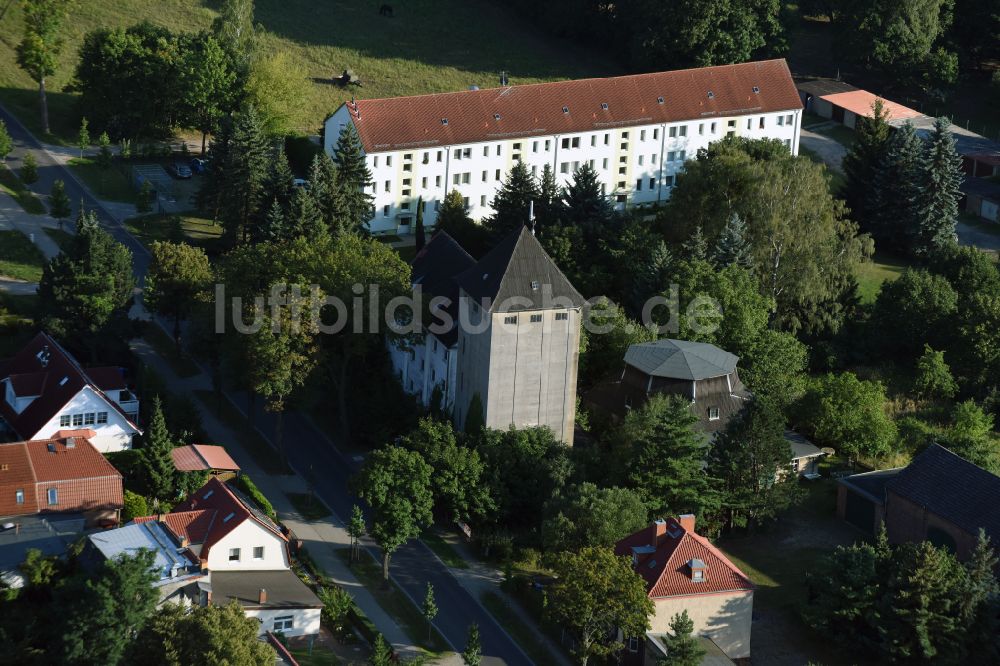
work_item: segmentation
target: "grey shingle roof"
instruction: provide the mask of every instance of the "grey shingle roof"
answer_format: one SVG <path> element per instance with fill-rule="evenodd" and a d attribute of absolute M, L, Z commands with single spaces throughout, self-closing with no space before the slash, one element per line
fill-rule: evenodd
<path fill-rule="evenodd" d="M 536 238 L 527 227 L 522 227 L 503 239 L 477 263 L 456 276 L 456 281 L 467 294 L 476 299 L 490 299 L 490 312 L 511 312 L 554 307 L 552 301 L 558 299 L 574 307 L 582 307 L 585 300 L 548 256 Z M 522 302 L 511 302 L 516 299 Z"/>
<path fill-rule="evenodd" d="M 823 455 L 823 451 L 810 442 L 807 438 L 796 432 L 791 430 L 786 430 L 784 436 L 786 440 L 789 444 L 792 452 L 792 459 L 807 458 Z"/>
<path fill-rule="evenodd" d="M 738 357 L 711 344 L 667 339 L 662 339 L 653 342 L 634 344 L 630 346 L 625 355 L 625 362 L 645 373 L 653 376 L 689 380 L 699 380 L 726 375 L 734 371 L 738 361 Z"/>
<path fill-rule="evenodd" d="M 264 570 L 260 571 L 211 571 L 212 603 L 220 606 L 235 600 L 245 607 L 254 608 L 290 609 L 297 608 L 322 608 L 322 603 L 314 593 L 290 570 Z M 259 593 L 262 588 L 267 591 L 267 599 L 262 605 L 259 601 Z"/>
<path fill-rule="evenodd" d="M 886 489 L 923 507 L 973 535 L 982 527 L 995 543 L 1000 537 L 1000 478 L 937 444 L 932 444 L 886 484 Z"/>

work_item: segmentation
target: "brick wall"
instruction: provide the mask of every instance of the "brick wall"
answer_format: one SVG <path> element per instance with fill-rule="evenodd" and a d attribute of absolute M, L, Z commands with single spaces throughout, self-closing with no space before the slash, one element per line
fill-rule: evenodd
<path fill-rule="evenodd" d="M 976 544 L 977 536 L 969 533 L 914 503 L 890 491 L 887 495 L 886 510 L 886 518 L 888 538 L 891 543 L 918 542 L 927 539 L 929 529 L 938 529 L 946 533 L 954 540 L 958 557 L 963 560 L 969 557 Z"/>

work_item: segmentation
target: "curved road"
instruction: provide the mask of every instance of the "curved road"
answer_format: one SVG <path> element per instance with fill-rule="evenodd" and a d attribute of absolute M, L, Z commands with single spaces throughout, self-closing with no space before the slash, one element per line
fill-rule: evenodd
<path fill-rule="evenodd" d="M 418 606 L 428 582 L 433 585 L 439 612 L 434 624 L 457 652 L 464 649 L 468 626 L 474 622 L 479 625 L 484 658 L 483 663 L 491 666 L 499 664 L 519 665 L 533 663 L 499 624 L 459 583 L 432 551 L 419 540 L 413 540 L 398 550 L 392 559 L 392 577 Z M 284 441 L 290 464 L 299 475 L 311 482 L 325 503 L 340 517 L 349 517 L 353 503 L 362 503 L 347 490 L 347 481 L 359 465 L 344 457 L 332 444 L 326 434 L 317 431 L 307 419 L 294 412 L 287 412 L 283 418 Z M 151 257 L 145 247 L 134 238 L 68 170 L 51 158 L 34 136 L 11 114 L 0 105 L 0 116 L 6 123 L 15 147 L 8 159 L 9 167 L 18 168 L 26 151 L 32 151 L 38 163 L 39 180 L 32 189 L 47 193 L 56 179 L 63 180 L 76 213 L 77 202 L 82 202 L 87 209 L 96 211 L 101 227 L 133 252 L 133 270 L 141 286 Z M 265 434 L 274 432 L 273 415 L 262 411 L 256 414 L 256 424 Z M 230 395 L 236 405 L 246 405 L 245 396 Z M 303 474 L 312 469 L 311 477 Z"/>

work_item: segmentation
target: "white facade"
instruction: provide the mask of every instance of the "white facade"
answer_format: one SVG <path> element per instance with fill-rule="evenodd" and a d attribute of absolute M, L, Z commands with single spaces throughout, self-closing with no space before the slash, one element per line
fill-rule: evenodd
<path fill-rule="evenodd" d="M 314 635 L 320 633 L 321 615 L 322 610 L 318 608 L 260 609 L 252 609 L 248 608 L 243 611 L 247 617 L 257 619 L 260 623 L 258 637 L 268 631 L 276 633 L 281 633 L 287 637 L 309 635 Z"/>
<path fill-rule="evenodd" d="M 731 659 L 745 659 L 751 656 L 751 628 L 753 605 L 753 591 L 686 596 L 654 598 L 654 614 L 650 621 L 652 634 L 670 634 L 669 625 L 672 617 L 686 610 L 694 625 L 693 634 L 710 638 Z"/>
<path fill-rule="evenodd" d="M 138 432 L 126 418 L 100 394 L 89 386 L 84 386 L 70 401 L 55 413 L 51 419 L 35 433 L 28 436 L 30 440 L 48 439 L 56 435 L 59 430 L 91 429 L 97 434 L 88 440 L 102 453 L 116 452 L 132 448 L 132 437 Z"/>
<path fill-rule="evenodd" d="M 285 541 L 252 519 L 247 517 L 234 529 L 211 546 L 205 566 L 211 571 L 246 571 L 283 570 L 289 568 L 287 545 Z M 224 520 L 226 516 L 218 516 L 216 520 Z"/>
<path fill-rule="evenodd" d="M 447 346 L 433 334 L 423 331 L 421 340 L 408 346 L 390 343 L 389 347 L 390 359 L 395 373 L 401 385 L 408 394 L 415 395 L 423 406 L 430 406 L 435 387 L 439 387 L 441 392 L 441 407 L 446 413 L 450 413 L 454 407 L 457 369 L 457 345 Z"/>
<path fill-rule="evenodd" d="M 515 162 L 522 161 L 534 175 L 540 176 L 545 165 L 550 165 L 560 188 L 571 183 L 575 170 L 587 163 L 597 171 L 606 194 L 621 208 L 667 201 L 685 160 L 694 158 L 698 150 L 730 134 L 755 139 L 768 138 L 783 141 L 792 154 L 798 154 L 801 124 L 801 108 L 777 112 L 713 117 L 677 122 L 612 128 L 569 134 L 550 134 L 458 145 L 420 147 L 367 154 L 365 159 L 372 174 L 375 215 L 369 227 L 373 233 L 409 233 L 414 223 L 418 198 L 423 197 L 425 226 L 433 227 L 439 206 L 451 189 L 457 189 L 466 201 L 470 216 L 478 221 L 492 214 L 490 203 Z M 324 149 L 331 155 L 340 133 L 354 118 L 346 103 L 326 120 Z"/>

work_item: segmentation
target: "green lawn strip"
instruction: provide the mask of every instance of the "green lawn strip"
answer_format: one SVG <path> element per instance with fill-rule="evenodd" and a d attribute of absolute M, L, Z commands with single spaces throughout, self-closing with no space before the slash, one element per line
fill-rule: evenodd
<path fill-rule="evenodd" d="M 215 415 L 228 427 L 233 430 L 239 440 L 240 445 L 247 450 L 264 472 L 268 474 L 286 474 L 290 471 L 287 466 L 283 465 L 277 452 L 232 404 L 225 396 L 220 399 L 214 391 L 201 389 L 192 391 L 194 395 Z"/>
<path fill-rule="evenodd" d="M 126 219 L 124 223 L 129 232 L 147 247 L 154 241 L 168 241 L 179 240 L 175 219 L 180 223 L 180 236 L 189 244 L 202 247 L 211 253 L 222 234 L 222 227 L 211 220 L 194 214 L 173 215 L 169 214 L 153 214 Z"/>
<path fill-rule="evenodd" d="M 303 493 L 293 493 L 285 492 L 286 495 L 303 520 L 310 521 L 315 521 L 330 516 L 331 512 L 321 500 L 313 494 Z"/>
<path fill-rule="evenodd" d="M 481 596 L 481 601 L 490 613 L 503 627 L 517 643 L 526 654 L 537 664 L 553 664 L 558 662 L 544 641 L 541 641 L 531 629 L 506 602 L 501 596 L 494 592 L 484 592 Z"/>
<path fill-rule="evenodd" d="M 416 249 L 415 245 L 410 245 L 406 246 L 402 246 L 394 248 L 400 256 L 402 260 L 408 263 L 412 262 L 416 254 Z"/>
<path fill-rule="evenodd" d="M 34 315 L 37 308 L 38 297 L 34 294 L 30 295 L 17 295 L 0 292 L 0 308 L 6 310 L 8 316 L 13 316 L 29 318 Z"/>
<path fill-rule="evenodd" d="M 470 567 L 467 561 L 447 542 L 432 528 L 424 533 L 420 538 L 449 568 L 466 569 Z"/>
<path fill-rule="evenodd" d="M 307 648 L 289 651 L 293 657 L 300 666 L 337 666 L 343 663 L 330 651 L 320 646 L 314 646 L 311 655 Z"/>
<path fill-rule="evenodd" d="M 188 378 L 198 375 L 201 371 L 197 364 L 182 351 L 178 351 L 174 340 L 163 331 L 161 327 L 151 321 L 143 332 L 143 338 L 152 345 L 155 350 L 166 360 L 176 375 L 181 378 Z"/>
<path fill-rule="evenodd" d="M 47 212 L 46 208 L 42 201 L 28 188 L 12 170 L 5 165 L 0 164 L 0 188 L 14 198 L 25 211 L 34 215 L 41 215 Z"/>
<path fill-rule="evenodd" d="M 31 242 L 27 236 L 16 230 L 2 230 L 0 234 L 0 276 L 31 282 L 38 282 L 41 278 L 45 259 L 40 250 Z"/>
<path fill-rule="evenodd" d="M 358 562 L 350 563 L 350 549 L 343 548 L 335 551 L 337 556 L 350 566 L 353 573 L 375 598 L 378 603 L 396 622 L 411 639 L 417 642 L 418 646 L 432 653 L 441 654 L 450 651 L 450 647 L 435 627 L 431 630 L 431 641 L 427 641 L 427 623 L 417 606 L 410 599 L 392 580 L 387 588 L 384 583 L 380 564 L 375 562 L 367 553 L 362 553 Z"/>
<path fill-rule="evenodd" d="M 100 167 L 93 158 L 89 157 L 73 158 L 69 161 L 69 168 L 98 198 L 110 201 L 135 204 L 136 195 L 128 176 L 117 163 L 107 168 Z"/>
<path fill-rule="evenodd" d="M 51 228 L 43 228 L 44 233 L 47 235 L 59 246 L 60 250 L 65 251 L 75 235 L 64 230 Z"/>
<path fill-rule="evenodd" d="M 904 269 L 909 265 L 906 261 L 884 253 L 876 253 L 871 261 L 863 263 L 858 266 L 856 276 L 858 283 L 858 292 L 862 303 L 873 303 L 883 282 L 897 279 Z"/>

